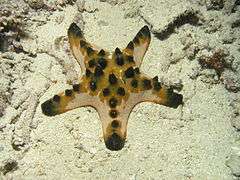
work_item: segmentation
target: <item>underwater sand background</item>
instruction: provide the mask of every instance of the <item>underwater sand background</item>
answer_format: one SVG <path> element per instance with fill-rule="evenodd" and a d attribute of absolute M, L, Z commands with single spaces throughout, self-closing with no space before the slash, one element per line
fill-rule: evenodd
<path fill-rule="evenodd" d="M 175 0 L 171 1 L 157 0 L 98 0 L 57 0 L 45 1 L 28 0 L 8 1 L 0 0 L 0 130 L 0 179 L 240 179 L 240 93 L 240 2 L 236 0 Z M 184 105 L 174 109 L 151 103 L 141 103 L 135 107 L 129 118 L 127 141 L 124 148 L 120 151 L 114 152 L 107 150 L 104 144 L 99 116 L 93 108 L 81 108 L 53 117 L 47 117 L 42 114 L 40 104 L 54 95 L 70 86 L 67 82 L 76 82 L 81 73 L 79 68 L 69 50 L 69 45 L 67 39 L 67 28 L 74 21 L 81 27 L 87 40 L 112 51 L 117 47 L 124 48 L 140 29 L 146 24 L 150 27 L 152 34 L 152 40 L 140 70 L 152 77 L 156 75 L 165 83 L 173 84 L 183 88 L 180 92 L 184 97 Z M 220 66 L 221 70 L 216 68 Z"/>

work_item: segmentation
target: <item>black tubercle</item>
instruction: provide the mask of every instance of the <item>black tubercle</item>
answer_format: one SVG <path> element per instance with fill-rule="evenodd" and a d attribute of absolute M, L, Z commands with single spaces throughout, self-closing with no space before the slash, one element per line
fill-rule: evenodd
<path fill-rule="evenodd" d="M 89 48 L 88 46 L 87 51 L 88 56 L 92 55 L 94 52 L 94 51 L 90 46 Z"/>
<path fill-rule="evenodd" d="M 117 94 L 121 96 L 124 96 L 125 94 L 125 89 L 123 87 L 119 87 L 117 91 Z"/>
<path fill-rule="evenodd" d="M 119 121 L 117 120 L 113 120 L 111 123 L 112 128 L 118 128 L 120 125 Z"/>
<path fill-rule="evenodd" d="M 95 91 L 97 89 L 97 85 L 95 81 L 90 81 L 89 84 L 90 89 L 93 91 Z"/>
<path fill-rule="evenodd" d="M 161 88 L 161 83 L 159 82 L 153 82 L 154 90 L 159 91 Z"/>
<path fill-rule="evenodd" d="M 134 62 L 134 60 L 133 56 L 126 56 L 127 61 L 131 63 L 132 62 Z"/>
<path fill-rule="evenodd" d="M 87 44 L 84 40 L 80 40 L 80 45 L 81 47 L 85 47 Z"/>
<path fill-rule="evenodd" d="M 130 78 L 134 77 L 134 71 L 133 67 L 129 67 L 125 72 L 125 76 L 128 78 Z"/>
<path fill-rule="evenodd" d="M 118 48 L 116 48 L 115 51 L 116 59 L 115 57 L 116 64 L 120 66 L 124 65 L 124 61 L 122 53 L 120 49 Z"/>
<path fill-rule="evenodd" d="M 143 82 L 143 85 L 144 89 L 148 90 L 152 88 L 151 81 L 147 79 L 145 79 L 141 82 Z"/>
<path fill-rule="evenodd" d="M 103 96 L 105 97 L 109 95 L 110 93 L 110 92 L 109 88 L 105 88 L 101 91 L 103 92 Z"/>
<path fill-rule="evenodd" d="M 116 98 L 112 97 L 109 101 L 109 105 L 111 108 L 115 108 L 117 106 L 117 102 L 118 102 Z"/>
<path fill-rule="evenodd" d="M 116 118 L 118 114 L 117 110 L 110 110 L 109 114 L 111 118 Z M 112 127 L 113 127 L 113 126 L 112 125 Z"/>
<path fill-rule="evenodd" d="M 152 78 L 153 85 L 153 89 L 156 91 L 159 91 L 161 88 L 161 84 L 162 83 L 158 82 L 158 76 L 154 76 L 156 77 Z"/>
<path fill-rule="evenodd" d="M 96 77 L 99 77 L 103 75 L 104 73 L 101 67 L 99 66 L 98 65 L 95 69 L 94 74 Z"/>
<path fill-rule="evenodd" d="M 138 86 L 138 80 L 134 79 L 131 81 L 131 85 L 133 88 L 137 88 Z"/>
<path fill-rule="evenodd" d="M 141 42 L 139 40 L 138 33 L 134 38 L 133 40 L 134 44 L 138 44 L 137 45 Z"/>
<path fill-rule="evenodd" d="M 54 95 L 53 97 L 53 101 L 56 102 L 60 102 L 60 96 L 58 95 Z"/>
<path fill-rule="evenodd" d="M 140 74 L 140 70 L 137 66 L 134 70 L 134 71 L 136 74 Z"/>
<path fill-rule="evenodd" d="M 140 29 L 140 30 L 137 34 L 133 40 L 133 41 L 135 44 L 139 44 L 140 43 L 140 39 L 146 37 L 150 38 L 150 31 L 148 27 L 148 26 L 145 25 L 144 27 Z"/>
<path fill-rule="evenodd" d="M 115 54 L 117 55 L 122 54 L 121 50 L 117 47 L 115 50 Z"/>
<path fill-rule="evenodd" d="M 169 95 L 169 99 L 167 105 L 168 106 L 173 108 L 177 108 L 180 104 L 183 104 L 183 96 L 184 95 L 180 94 L 173 92 L 173 93 Z"/>
<path fill-rule="evenodd" d="M 53 116 L 57 114 L 57 112 L 54 106 L 52 101 L 50 100 L 49 100 L 45 101 L 45 102 L 41 104 L 41 108 L 43 113 L 44 114 L 48 116 Z"/>
<path fill-rule="evenodd" d="M 145 25 L 140 31 L 144 36 L 149 37 L 150 37 L 150 31 L 147 25 Z"/>
<path fill-rule="evenodd" d="M 108 138 L 105 142 L 106 147 L 110 150 L 115 151 L 121 150 L 124 146 L 125 140 L 126 139 L 122 139 L 117 133 L 114 133 L 109 137 Z"/>
<path fill-rule="evenodd" d="M 154 78 L 152 79 L 154 82 L 158 82 L 158 76 L 154 76 L 156 77 L 152 77 Z"/>
<path fill-rule="evenodd" d="M 144 36 L 142 33 L 142 28 L 137 34 L 136 36 L 139 40 L 139 38 L 143 38 Z"/>
<path fill-rule="evenodd" d="M 105 51 L 102 49 L 101 49 L 98 54 L 100 56 L 104 56 L 105 55 Z"/>
<path fill-rule="evenodd" d="M 73 87 L 73 91 L 77 92 L 80 91 L 80 84 L 74 84 Z"/>
<path fill-rule="evenodd" d="M 86 69 L 86 76 L 89 77 L 91 76 L 92 72 L 88 69 Z"/>
<path fill-rule="evenodd" d="M 66 90 L 65 91 L 65 95 L 67 96 L 71 96 L 73 92 L 71 91 L 73 90 L 68 89 Z"/>
<path fill-rule="evenodd" d="M 156 76 L 152 79 L 153 83 L 154 90 L 159 91 L 161 88 L 161 84 L 162 83 L 158 82 L 158 76 Z"/>
<path fill-rule="evenodd" d="M 105 69 L 107 65 L 107 63 L 106 59 L 102 58 L 99 58 L 98 63 L 102 68 L 103 69 Z"/>
<path fill-rule="evenodd" d="M 131 40 L 127 46 L 128 49 L 133 50 L 134 49 L 134 45 L 132 41 Z"/>
<path fill-rule="evenodd" d="M 116 64 L 120 66 L 124 65 L 124 60 L 122 56 L 123 55 L 117 55 L 116 58 Z"/>
<path fill-rule="evenodd" d="M 108 78 L 110 84 L 116 84 L 117 82 L 117 78 L 114 74 L 110 74 L 109 76 L 109 80 Z"/>
<path fill-rule="evenodd" d="M 81 29 L 75 24 L 77 23 L 72 23 L 69 28 L 68 30 L 68 34 L 71 33 L 75 34 L 77 36 L 82 37 L 83 35 Z"/>
<path fill-rule="evenodd" d="M 96 63 L 95 60 L 96 59 L 91 59 L 88 63 L 88 64 L 90 68 L 94 67 Z"/>

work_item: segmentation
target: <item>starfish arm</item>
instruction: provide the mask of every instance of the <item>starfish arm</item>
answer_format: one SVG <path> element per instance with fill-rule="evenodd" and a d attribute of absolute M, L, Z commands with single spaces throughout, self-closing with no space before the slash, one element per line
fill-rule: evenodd
<path fill-rule="evenodd" d="M 85 55 L 81 52 L 81 48 L 80 41 L 85 41 L 85 39 L 81 30 L 75 23 L 72 23 L 69 28 L 68 31 L 68 36 L 70 47 L 71 50 L 73 55 L 77 61 L 80 66 L 83 73 L 85 73 L 84 56 Z"/>
<path fill-rule="evenodd" d="M 147 51 L 151 40 L 151 36 L 150 31 L 148 27 L 149 26 L 145 26 L 140 29 L 140 30 L 136 35 L 132 41 L 130 41 L 126 48 L 125 47 L 124 52 L 128 54 L 133 56 L 134 58 L 134 60 L 137 66 L 140 67 L 141 64 L 144 56 L 146 52 Z"/>
<path fill-rule="evenodd" d="M 180 104 L 183 104 L 182 100 L 183 98 L 184 97 L 180 94 L 176 93 L 171 89 L 173 88 L 168 88 L 163 86 L 162 88 L 161 86 L 161 90 L 157 91 L 152 90 L 148 90 L 141 93 L 141 98 L 140 96 L 138 102 L 152 102 L 163 105 L 169 107 L 173 108 L 177 108 Z"/>
<path fill-rule="evenodd" d="M 119 106 L 113 109 L 112 109 L 105 103 L 100 103 L 96 108 L 99 114 L 101 122 L 102 122 L 102 126 L 104 141 L 107 148 L 111 150 L 117 150 L 121 149 L 124 145 L 126 139 L 128 118 L 131 111 L 132 110 L 128 108 L 130 104 L 124 103 L 123 103 Z"/>
<path fill-rule="evenodd" d="M 130 99 L 130 100 L 129 104 L 133 104 L 131 105 L 134 106 L 139 103 L 141 102 L 145 102 L 147 101 L 152 102 L 166 106 L 174 108 L 177 108 L 180 104 L 184 103 L 182 101 L 183 97 L 182 95 L 175 92 L 174 92 L 172 87 L 168 87 L 164 85 L 158 81 L 158 77 L 156 76 L 153 78 L 151 78 L 146 75 L 142 73 L 136 77 L 135 78 L 135 79 L 131 81 L 131 85 L 132 85 L 131 89 L 130 89 L 133 94 L 136 94 L 134 98 Z M 134 81 L 138 84 L 133 83 Z"/>
<path fill-rule="evenodd" d="M 106 51 L 102 50 L 100 52 L 100 48 L 93 44 L 86 41 L 83 35 L 83 33 L 81 29 L 74 23 L 72 23 L 69 28 L 68 31 L 68 35 L 70 46 L 71 51 L 81 68 L 83 75 L 84 73 L 85 75 L 86 69 L 89 65 L 89 61 L 96 58 L 98 55 L 99 52 L 101 57 L 101 52 L 103 57 L 105 52 Z"/>
<path fill-rule="evenodd" d="M 74 86 L 73 84 L 73 89 L 66 89 L 65 91 L 53 96 L 54 97 L 50 99 L 41 104 L 42 113 L 48 116 L 54 116 L 68 111 L 79 107 L 88 106 L 92 106 L 95 102 L 97 98 L 96 96 L 92 96 L 88 94 L 84 86 L 81 85 L 83 84 L 75 84 Z"/>

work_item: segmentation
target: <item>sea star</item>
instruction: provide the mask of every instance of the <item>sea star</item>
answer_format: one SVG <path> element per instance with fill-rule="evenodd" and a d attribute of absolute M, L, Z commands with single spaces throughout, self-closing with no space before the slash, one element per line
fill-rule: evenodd
<path fill-rule="evenodd" d="M 44 102 L 41 106 L 43 113 L 48 116 L 54 116 L 79 107 L 87 106 L 91 106 L 96 109 L 100 117 L 102 123 L 103 135 L 106 147 L 111 150 L 119 150 L 123 148 L 126 139 L 128 118 L 135 105 L 144 101 L 150 101 L 170 107 L 176 108 L 182 103 L 183 95 L 174 92 L 172 88 L 164 85 L 158 81 L 158 77 L 151 78 L 143 73 L 139 69 L 150 42 L 151 36 L 149 28 L 145 26 L 140 30 L 132 41 L 123 49 L 116 48 L 114 52 L 111 53 L 103 49 L 97 48 L 88 42 L 86 41 L 80 28 L 73 22 L 68 29 L 68 36 L 71 50 L 74 56 L 80 65 L 81 69 L 84 74 L 81 79 L 79 84 L 74 84 L 72 88 L 53 96 L 54 97 Z"/>

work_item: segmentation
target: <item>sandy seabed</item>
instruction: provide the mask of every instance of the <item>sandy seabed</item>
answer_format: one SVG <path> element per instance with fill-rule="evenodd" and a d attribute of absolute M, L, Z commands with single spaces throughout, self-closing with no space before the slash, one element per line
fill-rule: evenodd
<path fill-rule="evenodd" d="M 53 0 L 49 1 L 39 0 L 0 0 L 0 7 L 0 179 L 240 179 L 240 62 L 240 0 L 175 0 L 171 1 L 159 0 L 76 0 Z M 63 114 L 52 117 L 48 117 L 42 114 L 40 104 L 50 98 L 55 94 L 69 87 L 68 83 L 77 81 L 81 74 L 80 69 L 70 52 L 67 36 L 67 29 L 72 22 L 76 22 L 83 30 L 85 38 L 99 46 L 113 51 L 116 47 L 124 48 L 144 24 L 150 27 L 152 38 L 150 46 L 140 70 L 154 78 L 155 74 L 164 82 L 180 86 L 184 104 L 174 109 L 151 103 L 141 103 L 134 108 L 129 119 L 127 141 L 124 148 L 120 151 L 114 152 L 107 149 L 104 144 L 99 116 L 95 110 L 89 107 L 76 109 Z"/>

